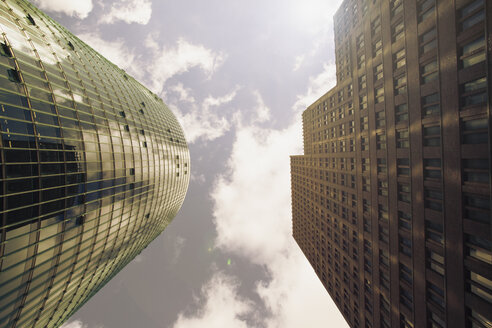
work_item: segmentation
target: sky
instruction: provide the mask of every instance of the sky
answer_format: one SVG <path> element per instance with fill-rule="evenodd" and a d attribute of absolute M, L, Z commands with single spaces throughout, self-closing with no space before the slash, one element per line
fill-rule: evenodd
<path fill-rule="evenodd" d="M 185 201 L 177 216 L 164 232 L 66 322 L 62 328 L 113 328 L 276 327 L 287 328 L 348 327 L 292 236 L 290 180 L 290 155 L 302 154 L 302 111 L 336 84 L 333 33 L 333 16 L 340 4 L 341 0 L 184 0 L 180 1 L 160 0 L 33 0 L 34 4 L 99 52 L 161 97 L 177 117 L 184 128 L 191 155 L 191 181 Z"/>

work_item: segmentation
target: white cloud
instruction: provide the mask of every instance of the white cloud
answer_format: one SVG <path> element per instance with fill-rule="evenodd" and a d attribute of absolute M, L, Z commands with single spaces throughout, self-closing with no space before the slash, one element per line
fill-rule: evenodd
<path fill-rule="evenodd" d="M 214 97 L 210 95 L 204 99 L 200 105 L 193 102 L 189 107 L 190 111 L 184 114 L 177 104 L 173 103 L 169 103 L 170 106 L 186 132 L 186 139 L 190 144 L 200 139 L 207 141 L 213 140 L 220 137 L 230 129 L 231 125 L 230 120 L 226 118 L 226 113 L 220 110 L 225 105 L 229 103 L 236 97 L 239 87 L 236 87 L 234 90 L 222 96 Z M 194 99 L 187 94 L 183 94 L 179 87 L 178 90 L 171 88 L 170 91 L 176 91 L 180 96 L 184 96 L 186 101 Z M 185 105 L 182 101 L 180 104 Z"/>
<path fill-rule="evenodd" d="M 82 40 L 110 61 L 126 71 L 135 78 L 142 81 L 149 89 L 153 90 L 156 94 L 165 95 L 167 91 L 172 91 L 178 94 L 181 101 L 195 102 L 190 95 L 191 90 L 184 87 L 181 82 L 164 91 L 164 85 L 167 80 L 176 75 L 186 72 L 195 67 L 199 68 L 209 77 L 213 74 L 218 67 L 223 63 L 226 57 L 223 53 L 213 51 L 201 45 L 193 44 L 183 39 L 179 39 L 175 46 L 161 46 L 157 41 L 154 36 L 148 36 L 145 41 L 145 47 L 150 51 L 150 56 L 143 61 L 128 45 L 122 38 L 118 38 L 111 40 L 104 40 L 98 32 L 85 32 L 76 35 Z"/>
<path fill-rule="evenodd" d="M 272 278 L 269 282 L 259 282 L 256 290 L 272 315 L 264 319 L 263 325 L 270 328 L 279 327 L 287 328 L 306 327 L 345 327 L 346 323 L 301 251 L 293 240 L 291 226 L 290 162 L 289 155 L 302 153 L 302 131 L 300 117 L 296 117 L 296 121 L 284 130 L 275 130 L 263 129 L 253 125 L 238 128 L 231 156 L 228 163 L 229 174 L 219 177 L 212 195 L 215 204 L 214 214 L 217 231 L 217 248 L 243 256 L 249 260 L 266 268 Z"/>
<path fill-rule="evenodd" d="M 180 236 L 176 236 L 176 237 L 174 245 L 174 253 L 171 263 L 176 263 L 180 256 L 183 248 L 185 244 L 186 240 L 186 239 Z"/>
<path fill-rule="evenodd" d="M 228 163 L 231 174 L 220 176 L 212 196 L 215 204 L 214 211 L 215 222 L 218 234 L 217 245 L 222 248 L 239 253 L 258 264 L 268 263 L 285 250 L 291 239 L 290 233 L 291 229 L 289 219 L 291 217 L 290 200 L 289 155 L 299 153 L 301 149 L 302 134 L 301 125 L 297 123 L 284 130 L 270 130 L 257 127 L 253 125 L 238 128 L 231 156 Z M 262 218 L 260 223 L 256 218 Z"/>
<path fill-rule="evenodd" d="M 268 121 L 270 118 L 270 108 L 265 105 L 263 98 L 258 90 L 254 90 L 253 94 L 256 99 L 257 105 L 255 109 L 255 117 L 253 117 L 253 123 L 257 123 L 255 122 L 262 123 Z"/>
<path fill-rule="evenodd" d="M 303 64 L 306 57 L 306 55 L 304 54 L 302 55 L 296 56 L 293 71 L 297 71 L 302 65 Z"/>
<path fill-rule="evenodd" d="M 206 285 L 202 287 L 202 292 L 201 299 L 207 299 L 201 310 L 195 315 L 187 316 L 182 313 L 178 316 L 176 323 L 174 324 L 174 328 L 186 328 L 219 327 L 223 327 L 248 328 L 246 324 L 241 317 L 250 312 L 252 306 L 251 302 L 242 298 L 238 294 L 238 282 L 232 278 L 221 273 L 217 273 L 213 277 Z"/>
<path fill-rule="evenodd" d="M 309 78 L 309 84 L 306 92 L 301 95 L 297 95 L 297 99 L 293 107 L 296 113 L 300 113 L 329 90 L 336 85 L 336 66 L 334 63 L 328 64 L 324 63 L 323 66 L 323 71 L 317 75 Z"/>
<path fill-rule="evenodd" d="M 145 44 L 153 53 L 153 60 L 149 62 L 148 71 L 151 76 L 152 89 L 158 94 L 162 93 L 165 82 L 170 78 L 178 74 L 186 72 L 195 67 L 200 68 L 206 75 L 211 76 L 215 71 L 225 60 L 226 56 L 221 52 L 216 52 L 201 45 L 193 44 L 182 38 L 178 39 L 176 45 L 171 47 L 160 46 L 153 35 L 149 35 L 146 40 Z"/>
<path fill-rule="evenodd" d="M 59 328 L 88 328 L 88 325 L 84 324 L 82 321 L 78 320 L 75 320 L 73 321 L 68 322 L 64 324 Z"/>
<path fill-rule="evenodd" d="M 183 84 L 181 82 L 176 85 L 169 87 L 169 91 L 176 93 L 179 97 L 179 101 L 182 102 L 194 103 L 195 101 L 194 97 L 191 94 L 191 89 L 187 88 L 185 88 Z"/>
<path fill-rule="evenodd" d="M 124 40 L 120 38 L 110 41 L 102 39 L 98 33 L 90 32 L 92 33 L 86 33 L 78 34 L 77 36 L 107 59 L 121 68 L 127 70 L 129 70 L 131 75 L 138 73 L 138 69 L 136 69 L 135 64 L 136 56 L 133 51 L 128 48 Z M 136 76 L 137 78 L 140 76 Z"/>
<path fill-rule="evenodd" d="M 197 175 L 192 173 L 190 180 L 193 181 L 197 182 L 199 184 L 204 184 L 206 182 L 206 178 L 204 174 Z"/>
<path fill-rule="evenodd" d="M 148 23 L 151 17 L 152 13 L 152 5 L 150 1 L 146 0 L 122 0 L 114 3 L 111 6 L 109 13 L 104 15 L 100 20 L 100 23 L 112 24 L 118 21 L 123 21 L 129 24 L 134 23 L 142 24 L 144 25 Z"/>
<path fill-rule="evenodd" d="M 63 13 L 69 16 L 76 17 L 82 19 L 86 18 L 93 8 L 92 0 L 32 0 L 41 9 L 48 11 Z"/>
<path fill-rule="evenodd" d="M 271 280 L 257 282 L 256 291 L 270 315 L 262 316 L 255 307 L 246 308 L 241 323 L 234 323 L 234 327 L 246 324 L 246 318 L 254 318 L 259 321 L 257 326 L 270 328 L 327 327 L 347 327 L 346 323 L 308 262 L 293 239 L 291 230 L 290 167 L 289 155 L 302 153 L 302 132 L 300 115 L 297 115 L 294 123 L 282 130 L 274 130 L 260 127 L 253 121 L 248 124 L 238 123 L 232 152 L 227 165 L 227 172 L 220 176 L 216 181 L 211 197 L 214 202 L 214 221 L 217 231 L 216 246 L 223 251 L 237 255 L 265 268 Z M 228 315 L 235 312 L 226 307 L 221 312 L 208 306 L 215 300 L 210 296 L 205 294 L 206 304 L 197 314 L 191 317 L 197 326 L 212 326 L 209 321 L 210 316 Z M 226 295 L 232 305 L 237 299 L 237 294 Z"/>

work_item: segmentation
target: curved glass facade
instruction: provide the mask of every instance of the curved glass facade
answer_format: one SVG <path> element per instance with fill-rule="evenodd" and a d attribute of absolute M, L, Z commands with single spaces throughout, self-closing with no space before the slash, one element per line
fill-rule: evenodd
<path fill-rule="evenodd" d="M 189 153 L 182 129 L 174 116 L 162 100 L 54 21 L 27 2 L 0 1 L 0 156 L 0 327 L 57 327 L 61 324 L 165 229 L 180 208 L 188 188 L 190 163 Z"/>

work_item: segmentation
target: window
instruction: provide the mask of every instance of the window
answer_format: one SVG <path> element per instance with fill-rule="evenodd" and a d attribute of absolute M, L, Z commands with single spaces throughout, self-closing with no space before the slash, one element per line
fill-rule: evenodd
<path fill-rule="evenodd" d="M 462 177 L 465 184 L 489 184 L 489 160 L 485 158 L 478 158 L 476 159 L 463 159 L 462 164 L 463 173 Z"/>
<path fill-rule="evenodd" d="M 483 35 L 465 44 L 461 47 L 461 51 L 460 62 L 462 68 L 466 68 L 474 65 L 481 62 L 485 61 L 486 57 L 485 50 L 485 39 Z"/>
<path fill-rule="evenodd" d="M 380 271 L 380 285 L 386 289 L 387 290 L 389 290 L 390 289 L 389 276 L 385 271 L 381 270 Z"/>
<path fill-rule="evenodd" d="M 398 158 L 397 161 L 397 176 L 406 176 L 406 177 L 410 176 L 410 168 L 409 159 L 407 158 Z"/>
<path fill-rule="evenodd" d="M 464 218 L 475 221 L 484 223 L 490 225 L 490 212 L 491 206 L 490 197 L 478 194 L 464 193 L 463 196 Z"/>
<path fill-rule="evenodd" d="M 378 195 L 386 197 L 387 195 L 388 197 L 388 182 L 385 180 L 379 180 L 378 183 Z"/>
<path fill-rule="evenodd" d="M 423 117 L 438 115 L 440 114 L 440 100 L 439 95 L 438 93 L 435 93 L 428 95 L 421 98 L 422 114 Z"/>
<path fill-rule="evenodd" d="M 392 0 L 390 4 L 391 12 L 391 16 L 393 17 L 402 12 L 403 8 L 403 1 L 401 0 Z"/>
<path fill-rule="evenodd" d="M 470 327 L 477 328 L 490 328 L 490 320 L 486 318 L 485 317 L 474 310 L 467 309 L 470 314 L 467 319 L 468 319 L 470 323 Z"/>
<path fill-rule="evenodd" d="M 359 96 L 359 109 L 362 110 L 366 109 L 367 107 L 367 95 L 361 95 L 363 96 Z M 363 129 L 362 126 L 361 129 Z"/>
<path fill-rule="evenodd" d="M 370 233 L 371 231 L 371 221 L 368 219 L 364 218 L 363 223 L 364 227 L 364 231 Z"/>
<path fill-rule="evenodd" d="M 437 31 L 435 27 L 430 30 L 422 34 L 419 39 L 420 49 L 420 55 L 421 55 L 425 54 L 434 49 L 436 49 L 437 45 Z"/>
<path fill-rule="evenodd" d="M 402 211 L 398 211 L 398 222 L 399 228 L 404 230 L 411 231 L 412 225 L 411 219 L 411 215 L 407 213 Z"/>
<path fill-rule="evenodd" d="M 365 191 L 370 192 L 371 188 L 370 182 L 370 178 L 366 177 L 362 177 L 362 190 Z"/>
<path fill-rule="evenodd" d="M 466 107 L 470 106 L 485 105 L 487 102 L 487 82 L 485 77 L 480 78 L 463 84 L 461 89 L 461 100 L 462 106 Z"/>
<path fill-rule="evenodd" d="M 412 256 L 412 244 L 411 240 L 407 238 L 400 235 L 399 238 L 399 248 L 400 252 L 410 257 Z"/>
<path fill-rule="evenodd" d="M 395 78 L 394 83 L 395 96 L 396 95 L 398 95 L 403 94 L 407 92 L 407 80 L 406 73 Z"/>
<path fill-rule="evenodd" d="M 361 136 L 361 150 L 364 151 L 369 150 L 369 146 L 368 139 L 369 141 L 368 137 L 364 136 Z"/>
<path fill-rule="evenodd" d="M 467 255 L 474 258 L 474 259 L 482 261 L 489 264 L 492 264 L 492 243 L 490 240 L 479 237 L 473 235 L 465 234 L 466 246 Z"/>
<path fill-rule="evenodd" d="M 377 161 L 377 173 L 380 174 L 386 174 L 387 172 L 387 168 L 386 159 L 384 158 L 378 158 Z"/>
<path fill-rule="evenodd" d="M 413 306 L 413 297 L 411 292 L 401 287 L 400 288 L 400 302 L 404 305 L 409 309 L 411 310 Z"/>
<path fill-rule="evenodd" d="M 374 74 L 374 80 L 377 81 L 383 78 L 383 65 L 382 63 L 373 68 Z M 384 94 L 384 90 L 383 88 L 383 92 Z"/>
<path fill-rule="evenodd" d="M 414 326 L 412 322 L 403 314 L 401 312 L 400 317 L 400 328 L 414 328 Z"/>
<path fill-rule="evenodd" d="M 411 189 L 409 184 L 401 182 L 402 183 L 398 183 L 398 200 L 401 201 L 408 203 L 412 202 L 411 201 Z"/>
<path fill-rule="evenodd" d="M 356 43 L 358 52 L 360 50 L 362 50 L 363 52 L 364 46 L 364 35 L 362 34 L 360 35 L 356 38 Z"/>
<path fill-rule="evenodd" d="M 435 304 L 442 310 L 444 310 L 445 306 L 444 297 L 444 293 L 443 289 L 432 283 L 428 281 L 427 282 L 427 298 Z"/>
<path fill-rule="evenodd" d="M 381 32 L 381 21 L 379 16 L 371 22 L 371 33 L 373 37 Z"/>
<path fill-rule="evenodd" d="M 388 251 L 382 250 L 384 249 L 379 249 L 379 260 L 380 264 L 382 264 L 388 268 L 389 268 L 390 263 L 389 259 L 389 255 Z"/>
<path fill-rule="evenodd" d="M 8 71 L 9 81 L 16 83 L 21 83 L 21 80 L 19 71 L 15 69 L 9 69 L 8 68 L 7 73 Z"/>
<path fill-rule="evenodd" d="M 363 199 L 363 213 L 366 214 L 370 214 L 371 205 L 371 201 L 367 199 Z"/>
<path fill-rule="evenodd" d="M 424 200 L 425 208 L 431 209 L 437 211 L 442 212 L 443 202 L 443 195 L 441 190 L 433 189 L 425 187 L 424 188 Z"/>
<path fill-rule="evenodd" d="M 460 19 L 459 19 L 462 31 L 466 30 L 479 23 L 483 22 L 485 18 L 484 5 L 484 0 L 473 0 L 461 10 L 460 15 Z"/>
<path fill-rule="evenodd" d="M 400 263 L 399 266 L 399 275 L 400 279 L 404 281 L 410 285 L 410 287 L 413 283 L 412 278 L 412 270 L 402 263 Z"/>
<path fill-rule="evenodd" d="M 418 19 L 420 23 L 429 17 L 434 17 L 435 9 L 435 0 L 424 0 L 419 2 L 418 7 Z"/>
<path fill-rule="evenodd" d="M 435 125 L 433 126 L 424 126 L 423 129 L 423 142 L 424 146 L 431 147 L 440 147 L 441 143 L 440 132 L 440 127 L 439 125 Z"/>
<path fill-rule="evenodd" d="M 409 134 L 408 129 L 400 129 L 396 131 L 397 147 L 398 148 L 409 148 Z"/>
<path fill-rule="evenodd" d="M 387 222 L 389 218 L 388 215 L 388 208 L 387 206 L 382 204 L 378 204 L 378 219 L 381 221 L 385 221 Z"/>
<path fill-rule="evenodd" d="M 359 55 L 357 59 L 357 63 L 358 69 L 360 69 L 364 67 L 365 65 L 365 53 L 363 53 Z"/>
<path fill-rule="evenodd" d="M 443 229 L 443 225 L 440 223 L 435 222 L 430 220 L 425 220 L 425 228 L 426 240 L 436 243 L 440 245 L 444 245 Z"/>
<path fill-rule="evenodd" d="M 428 62 L 421 66 L 421 83 L 423 84 L 431 82 L 438 79 L 438 66 L 437 59 L 433 59 L 432 61 Z"/>
<path fill-rule="evenodd" d="M 376 148 L 379 150 L 385 150 L 386 148 L 386 134 L 382 133 L 377 133 L 376 136 Z"/>
<path fill-rule="evenodd" d="M 379 225 L 379 233 L 378 237 L 380 242 L 387 244 L 389 244 L 389 232 L 388 228 L 383 225 Z"/>
<path fill-rule="evenodd" d="M 362 116 L 360 119 L 360 129 L 361 131 L 369 129 L 368 128 L 368 116 Z"/>
<path fill-rule="evenodd" d="M 396 106 L 395 107 L 395 120 L 397 124 L 400 123 L 408 121 L 408 105 L 406 104 L 407 103 Z"/>
<path fill-rule="evenodd" d="M 26 18 L 29 24 L 35 26 L 36 26 L 36 23 L 33 17 L 29 14 L 27 14 Z"/>
<path fill-rule="evenodd" d="M 362 172 L 368 172 L 370 168 L 370 159 L 368 158 L 362 158 L 361 163 L 362 161 Z"/>
<path fill-rule="evenodd" d="M 441 177 L 441 159 L 437 158 L 433 159 L 424 159 L 424 180 L 431 180 L 440 181 Z"/>
<path fill-rule="evenodd" d="M 366 76 L 365 74 L 360 77 L 359 78 L 359 89 L 365 89 L 366 87 Z"/>
<path fill-rule="evenodd" d="M 395 42 L 404 37 L 404 21 L 402 20 L 396 24 L 392 27 L 392 41 Z M 401 4 L 401 1 L 400 2 Z"/>
<path fill-rule="evenodd" d="M 428 249 L 427 250 L 427 259 L 426 263 L 428 268 L 442 276 L 443 276 L 445 272 L 444 265 L 444 257 L 438 253 L 432 250 Z"/>
<path fill-rule="evenodd" d="M 393 55 L 394 69 L 396 70 L 405 66 L 406 64 L 406 58 L 405 49 L 401 49 Z"/>
<path fill-rule="evenodd" d="M 461 128 L 462 136 L 462 144 L 488 144 L 488 119 L 485 117 L 477 119 L 463 120 L 462 123 L 462 130 Z"/>
<path fill-rule="evenodd" d="M 384 102 L 384 88 L 385 87 L 381 86 L 374 89 L 375 93 L 375 102 L 376 104 Z"/>

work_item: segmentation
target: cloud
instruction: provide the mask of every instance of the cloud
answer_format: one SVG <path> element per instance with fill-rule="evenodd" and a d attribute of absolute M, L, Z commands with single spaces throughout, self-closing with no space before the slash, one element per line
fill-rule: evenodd
<path fill-rule="evenodd" d="M 175 242 L 174 245 L 174 254 L 172 259 L 171 262 L 175 264 L 178 260 L 180 256 L 186 241 L 186 239 L 180 236 L 176 236 Z"/>
<path fill-rule="evenodd" d="M 149 22 L 152 14 L 152 5 L 150 1 L 146 0 L 121 0 L 123 1 L 118 1 L 112 4 L 109 13 L 104 15 L 98 22 L 108 24 L 113 24 L 120 20 L 129 24 L 134 23 L 145 25 Z"/>
<path fill-rule="evenodd" d="M 195 101 L 194 97 L 191 94 L 191 89 L 187 88 L 184 87 L 182 83 L 178 83 L 177 85 L 171 86 L 168 90 L 177 94 L 178 95 L 178 99 L 181 103 L 182 102 L 194 103 Z"/>
<path fill-rule="evenodd" d="M 234 90 L 222 96 L 216 97 L 209 95 L 199 104 L 195 103 L 194 99 L 188 94 L 183 92 L 184 88 L 178 86 L 178 88 L 170 88 L 170 90 L 178 93 L 181 99 L 184 97 L 184 101 L 169 104 L 181 124 L 186 132 L 186 139 L 189 143 L 193 143 L 198 140 L 209 141 L 219 138 L 230 129 L 231 125 L 230 120 L 226 118 L 226 112 L 220 111 L 221 107 L 231 102 L 236 97 L 239 87 L 236 86 Z M 183 110 L 180 105 L 188 107 L 188 112 L 183 115 Z M 191 104 L 185 104 L 184 102 L 191 102 Z"/>
<path fill-rule="evenodd" d="M 197 175 L 192 173 L 190 180 L 196 182 L 199 184 L 204 184 L 206 182 L 206 178 L 204 174 L 201 174 Z"/>
<path fill-rule="evenodd" d="M 176 75 L 186 72 L 195 67 L 200 68 L 209 78 L 215 71 L 226 59 L 226 55 L 221 52 L 216 52 L 199 44 L 194 44 L 189 42 L 183 38 L 178 39 L 175 45 L 171 47 L 158 45 L 155 35 L 149 35 L 145 41 L 146 46 L 153 52 L 153 60 L 149 62 L 148 71 L 151 76 L 152 89 L 159 94 L 163 91 L 163 86 L 167 80 Z"/>
<path fill-rule="evenodd" d="M 135 62 L 136 56 L 133 51 L 128 48 L 124 40 L 120 38 L 115 39 L 111 41 L 105 40 L 97 33 L 93 32 L 78 34 L 77 36 L 107 59 L 121 68 L 127 70 L 134 74 L 138 72 L 135 67 Z"/>
<path fill-rule="evenodd" d="M 255 115 L 253 118 L 253 123 L 262 123 L 268 121 L 270 118 L 270 108 L 265 105 L 263 98 L 258 90 L 254 90 L 253 93 L 257 103 L 257 105 L 255 109 Z"/>
<path fill-rule="evenodd" d="M 78 320 L 75 320 L 73 321 L 68 322 L 64 324 L 59 328 L 88 328 L 88 325 L 84 324 L 82 321 Z"/>
<path fill-rule="evenodd" d="M 292 237 L 290 181 L 290 166 L 289 155 L 302 153 L 302 131 L 300 115 L 297 115 L 294 122 L 284 129 L 276 130 L 260 127 L 254 120 L 248 123 L 238 122 L 231 155 L 228 161 L 226 172 L 217 178 L 211 196 L 214 203 L 213 213 L 217 234 L 215 246 L 224 252 L 241 257 L 264 268 L 271 279 L 258 281 L 254 291 L 259 297 L 263 307 L 269 315 L 265 315 L 258 307 L 245 307 L 241 321 L 228 326 L 243 327 L 251 317 L 257 320 L 255 327 L 277 328 L 318 327 L 347 327 L 344 319 Z M 192 319 L 197 326 L 215 326 L 208 321 L 212 316 L 229 315 L 236 312 L 227 307 L 220 311 L 215 308 L 210 308 L 209 304 L 215 301 L 213 295 L 202 295 L 205 305 L 194 315 L 185 316 L 181 314 L 179 323 L 185 318 Z M 231 292 L 223 295 L 230 298 L 225 304 L 237 302 L 238 295 Z M 305 94 L 314 93 L 313 89 Z M 317 81 L 313 79 L 313 88 Z M 259 101 L 258 109 L 263 105 Z M 179 328 L 188 326 L 175 325 Z"/>
<path fill-rule="evenodd" d="M 231 277 L 219 272 L 215 274 L 212 278 L 206 285 L 202 287 L 200 298 L 206 300 L 206 302 L 201 310 L 194 315 L 187 316 L 182 313 L 179 316 L 173 327 L 180 328 L 225 327 L 246 328 L 249 326 L 243 321 L 242 317 L 251 311 L 252 306 L 251 302 L 240 297 L 238 293 L 238 282 Z"/>
<path fill-rule="evenodd" d="M 290 205 L 289 155 L 299 153 L 302 145 L 302 132 L 300 123 L 296 123 L 284 130 L 271 130 L 260 128 L 253 124 L 248 126 L 240 127 L 236 130 L 236 135 L 231 156 L 227 165 L 230 170 L 230 174 L 220 176 L 216 184 L 212 197 L 215 204 L 214 211 L 215 223 L 218 234 L 217 241 L 217 246 L 240 254 L 259 264 L 268 263 L 285 250 L 291 239 L 290 233 L 291 229 L 289 220 L 291 216 Z M 260 222 L 256 218 L 265 218 Z"/>
<path fill-rule="evenodd" d="M 63 13 L 67 15 L 72 17 L 76 17 L 82 19 L 86 18 L 93 8 L 92 0 L 32 0 L 41 9 L 48 11 Z"/>
<path fill-rule="evenodd" d="M 174 46 L 161 46 L 157 41 L 155 36 L 148 36 L 143 45 L 149 50 L 147 56 L 144 61 L 122 38 L 118 38 L 111 40 L 106 40 L 97 32 L 85 32 L 76 35 L 82 40 L 110 61 L 126 71 L 137 79 L 142 81 L 146 86 L 153 90 L 156 94 L 165 95 L 168 90 L 164 90 L 164 85 L 168 79 L 176 75 L 184 73 L 195 67 L 199 68 L 209 77 L 213 74 L 218 67 L 223 63 L 226 57 L 223 53 L 213 51 L 202 45 L 193 44 L 183 39 L 179 39 Z M 194 100 L 190 95 L 190 89 L 185 88 L 181 83 L 176 84 L 168 89 L 180 95 L 180 101 L 194 102 Z"/>
<path fill-rule="evenodd" d="M 305 327 L 346 327 L 345 321 L 292 237 L 290 179 L 290 166 L 289 155 L 302 153 L 302 129 L 299 115 L 294 122 L 284 130 L 273 130 L 252 125 L 238 127 L 231 155 L 228 164 L 229 172 L 219 177 L 212 193 L 214 204 L 214 214 L 217 233 L 216 246 L 225 251 L 234 253 L 244 257 L 250 261 L 266 268 L 272 280 L 258 282 L 256 290 L 271 315 L 265 318 L 262 325 L 269 328 L 280 327 L 286 328 Z"/>
<path fill-rule="evenodd" d="M 293 108 L 296 113 L 300 113 L 329 90 L 336 85 L 336 65 L 333 63 L 327 64 L 326 62 L 323 66 L 323 71 L 317 75 L 309 78 L 309 84 L 307 89 L 305 93 L 301 95 L 297 95 L 297 99 L 293 107 Z"/>
<path fill-rule="evenodd" d="M 296 56 L 295 60 L 295 64 L 293 70 L 293 71 L 297 71 L 302 65 L 303 64 L 306 57 L 306 55 L 304 54 L 302 55 Z"/>

